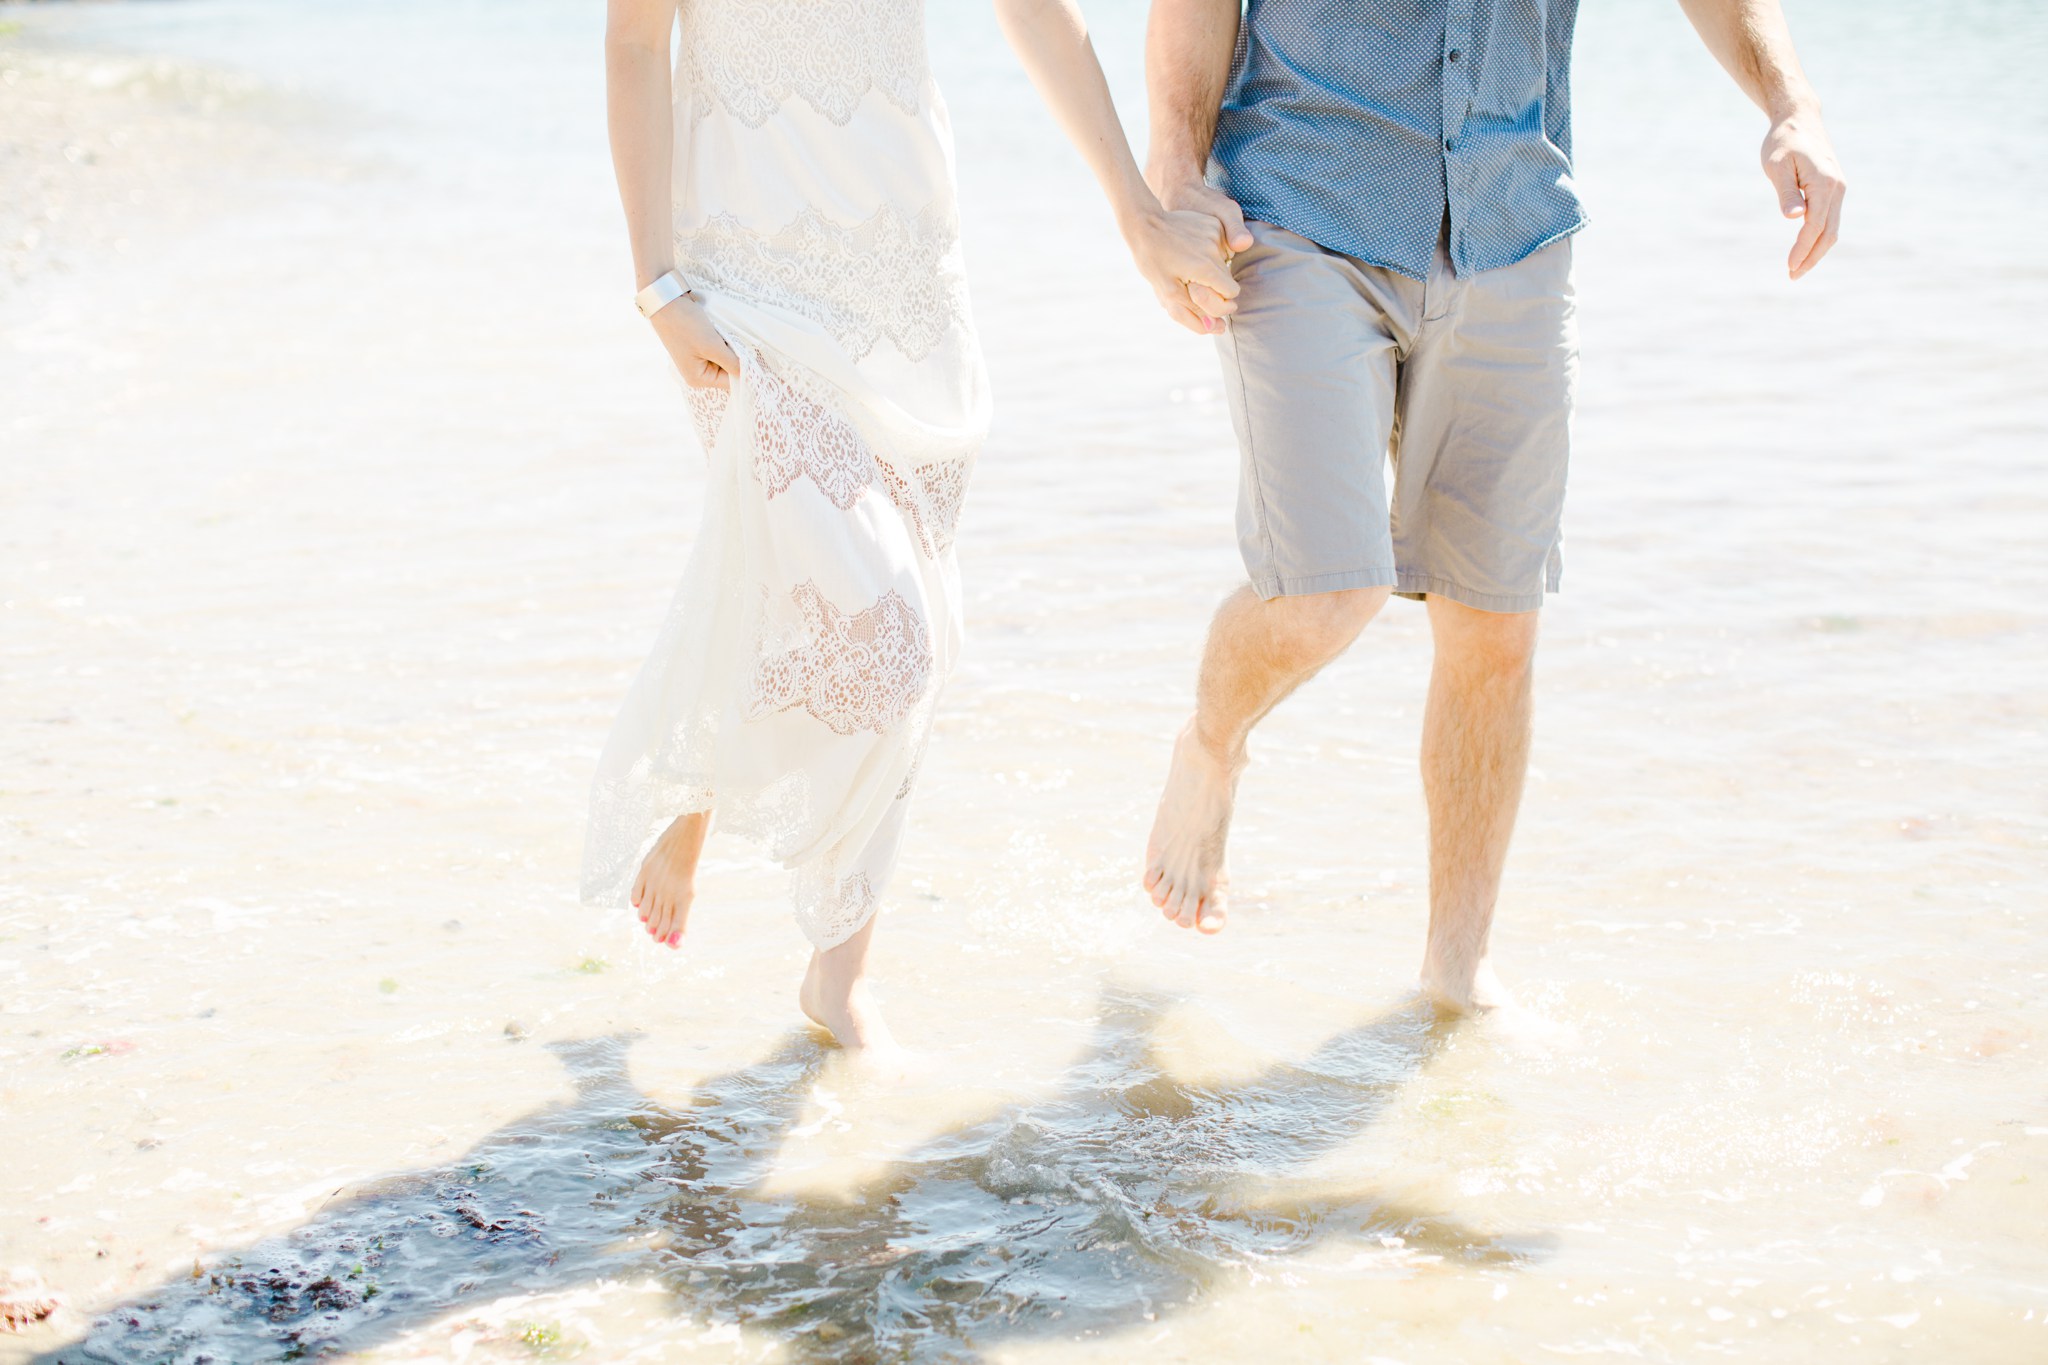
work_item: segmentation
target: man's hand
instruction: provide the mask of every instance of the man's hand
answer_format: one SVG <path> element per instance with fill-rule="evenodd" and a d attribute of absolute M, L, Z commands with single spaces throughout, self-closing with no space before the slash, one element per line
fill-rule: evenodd
<path fill-rule="evenodd" d="M 685 296 L 656 311 L 650 318 L 655 331 L 688 387 L 730 389 L 731 379 L 740 373 L 739 359 L 713 324 L 708 313 L 694 297 Z"/>
<path fill-rule="evenodd" d="M 1818 100 L 1804 76 L 1778 0 L 1678 0 L 1705 44 L 1741 89 L 1772 121 L 1762 149 L 1763 169 L 1777 191 L 1785 217 L 1804 219 L 1787 261 L 1789 275 L 1796 281 L 1818 264 L 1836 241 L 1845 183 L 1820 117 Z"/>
<path fill-rule="evenodd" d="M 1230 273 L 1231 256 L 1251 247 L 1251 233 L 1245 229 L 1245 215 L 1228 193 L 1210 187 L 1200 176 L 1185 176 L 1173 182 L 1153 182 L 1170 217 L 1199 217 L 1206 220 L 1206 232 L 1212 241 L 1221 241 L 1224 288 L 1203 274 L 1180 275 L 1180 287 L 1159 293 L 1159 301 L 1170 316 L 1193 332 L 1222 332 L 1224 319 L 1237 311 L 1237 281 Z"/>
<path fill-rule="evenodd" d="M 1815 267 L 1837 241 L 1846 183 L 1818 114 L 1792 114 L 1774 121 L 1762 147 L 1762 161 L 1765 174 L 1777 190 L 1784 216 L 1803 220 L 1787 261 L 1790 277 L 1796 281 Z"/>
<path fill-rule="evenodd" d="M 1211 212 L 1153 206 L 1125 228 L 1125 235 L 1136 265 L 1171 318 L 1188 329 L 1204 335 L 1221 329 L 1220 319 L 1235 311 L 1238 288 L 1229 268 L 1231 252 L 1226 230 Z"/>

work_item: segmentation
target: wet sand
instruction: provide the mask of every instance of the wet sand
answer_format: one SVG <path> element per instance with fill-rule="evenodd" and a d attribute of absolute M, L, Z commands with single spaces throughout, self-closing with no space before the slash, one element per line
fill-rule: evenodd
<path fill-rule="evenodd" d="M 0 1339 L 0 1359 L 273 1359 L 334 1349 L 367 1359 L 1542 1360 L 1553 1356 L 2038 1360 L 2048 1333 L 2044 746 L 2044 276 L 2023 233 L 1957 226 L 2032 221 L 2048 110 L 2034 93 L 1984 127 L 1980 72 L 2044 53 L 2048 29 L 2020 5 L 1957 16 L 1820 4 L 1800 24 L 1856 185 L 1845 246 L 1797 290 L 1773 271 L 1785 243 L 1752 160 L 1758 129 L 1670 15 L 1590 5 L 1581 52 L 1580 156 L 1597 223 L 1580 245 L 1586 355 L 1564 594 L 1547 610 L 1535 770 L 1501 919 L 1502 969 L 1575 1042 L 1535 1051 L 1490 1027 L 1440 1027 L 1409 1006 L 1425 893 L 1414 750 L 1428 646 L 1419 611 L 1401 605 L 1261 734 L 1235 851 L 1241 910 L 1213 943 L 1162 928 L 1132 882 L 1207 609 L 1234 581 L 1231 444 L 1209 352 L 1157 323 L 1071 162 L 977 11 L 936 16 L 934 45 L 959 131 L 970 262 L 1001 410 L 962 534 L 972 644 L 942 716 L 881 944 L 880 991 L 931 1069 L 909 1088 L 877 1093 L 840 1074 L 793 1008 L 802 956 L 777 877 L 740 845 L 715 845 L 688 952 L 670 956 L 572 905 L 583 793 L 598 743 L 687 555 L 696 467 L 679 401 L 630 310 L 598 116 L 593 19 L 567 5 L 508 3 L 484 29 L 458 7 L 194 4 L 0 10 L 34 133 L 3 103 L 6 175 L 65 207 L 0 299 L 0 1150 L 0 1256 L 64 1299 L 56 1315 Z M 93 94 L 50 74 L 78 61 L 190 74 Z M 1099 42 L 1129 87 L 1140 7 L 1102 4 Z"/>

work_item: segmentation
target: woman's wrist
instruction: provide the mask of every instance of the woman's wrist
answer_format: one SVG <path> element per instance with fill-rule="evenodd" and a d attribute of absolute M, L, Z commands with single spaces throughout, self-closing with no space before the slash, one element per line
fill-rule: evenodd
<path fill-rule="evenodd" d="M 645 262 L 635 259 L 635 290 L 644 289 L 662 276 L 677 272 L 677 267 L 672 257 L 650 258 Z"/>
<path fill-rule="evenodd" d="M 1167 212 L 1159 199 L 1140 176 L 1131 176 L 1112 205 L 1115 220 L 1120 233 L 1132 247 L 1159 227 Z"/>
<path fill-rule="evenodd" d="M 687 282 L 676 269 L 670 268 L 642 287 L 635 295 L 635 305 L 642 316 L 651 320 L 660 312 L 681 301 L 693 299 L 692 290 Z"/>

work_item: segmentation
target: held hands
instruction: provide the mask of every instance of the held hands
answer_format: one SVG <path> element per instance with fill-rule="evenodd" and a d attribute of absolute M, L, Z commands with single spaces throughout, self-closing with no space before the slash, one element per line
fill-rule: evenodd
<path fill-rule="evenodd" d="M 1142 212 L 1124 232 L 1135 262 L 1172 320 L 1200 335 L 1222 330 L 1222 320 L 1235 311 L 1238 286 L 1229 268 L 1232 254 L 1253 244 L 1236 203 L 1199 182 L 1179 188 Z"/>
<path fill-rule="evenodd" d="M 703 306 L 693 297 L 685 295 L 652 313 L 650 322 L 685 383 L 693 389 L 729 389 L 733 378 L 740 373 L 740 360 L 717 330 Z"/>
<path fill-rule="evenodd" d="M 1773 123 L 1761 149 L 1764 172 L 1777 191 L 1785 217 L 1803 220 L 1787 261 L 1790 277 L 1796 281 L 1815 267 L 1836 242 L 1846 184 L 1817 111 L 1788 113 Z"/>

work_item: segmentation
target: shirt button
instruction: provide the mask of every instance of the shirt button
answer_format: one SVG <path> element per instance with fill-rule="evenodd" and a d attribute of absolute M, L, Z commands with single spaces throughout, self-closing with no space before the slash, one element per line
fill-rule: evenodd
<path fill-rule="evenodd" d="M 1450 152 L 1455 150 L 1455 140 L 1451 138 L 1446 138 L 1443 143 L 1444 151 Z"/>
<path fill-rule="evenodd" d="M 1453 48 L 1448 52 L 1448 60 L 1454 63 L 1460 60 L 1461 56 L 1461 50 Z"/>

